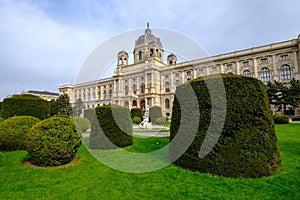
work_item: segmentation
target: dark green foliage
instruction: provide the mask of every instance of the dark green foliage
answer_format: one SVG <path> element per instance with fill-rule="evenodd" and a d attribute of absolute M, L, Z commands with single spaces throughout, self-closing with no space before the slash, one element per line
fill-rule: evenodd
<path fill-rule="evenodd" d="M 136 124 L 140 124 L 142 120 L 141 118 L 136 116 L 137 117 L 135 117 L 131 120 Z"/>
<path fill-rule="evenodd" d="M 74 106 L 72 110 L 73 110 L 73 116 L 78 117 L 82 114 L 82 110 L 84 107 L 84 105 L 81 99 L 79 99 L 81 98 L 77 99 Z"/>
<path fill-rule="evenodd" d="M 150 121 L 154 124 L 156 123 L 156 119 L 158 118 L 162 118 L 162 110 L 160 106 L 152 106 L 154 107 L 150 107 L 149 111 L 149 115 Z"/>
<path fill-rule="evenodd" d="M 131 111 L 130 115 L 131 113 L 131 119 L 133 119 L 135 117 L 139 117 L 141 120 L 143 117 L 142 109 L 140 108 L 132 108 Z"/>
<path fill-rule="evenodd" d="M 275 125 L 276 124 L 288 124 L 289 123 L 289 119 L 288 116 L 286 116 L 282 114 L 275 114 L 273 117 Z"/>
<path fill-rule="evenodd" d="M 1 110 L 3 119 L 6 119 L 10 117 L 17 116 L 33 116 L 38 118 L 42 120 L 47 118 L 50 116 L 50 112 L 49 103 L 45 100 L 44 100 L 37 96 L 27 94 L 24 94 L 20 95 L 16 95 L 11 97 L 5 98 L 2 104 L 2 110 Z"/>
<path fill-rule="evenodd" d="M 4 120 L 1 116 L 0 118 L 0 123 L 5 120 L 5 118 Z"/>
<path fill-rule="evenodd" d="M 56 102 L 55 98 L 54 100 L 53 98 L 50 102 L 50 116 L 54 116 L 54 115 L 58 114 L 58 108 Z"/>
<path fill-rule="evenodd" d="M 164 118 L 157 118 L 155 122 L 155 124 L 164 125 L 166 123 L 167 119 L 166 117 Z"/>
<path fill-rule="evenodd" d="M 38 118 L 30 116 L 16 116 L 8 119 L 0 123 L 0 150 L 21 150 L 25 149 L 24 142 L 26 135 L 31 128 L 37 123 L 40 121 Z"/>
<path fill-rule="evenodd" d="M 66 115 L 70 117 L 72 116 L 72 108 L 70 103 L 70 99 L 68 95 L 67 94 L 63 94 L 58 97 L 59 98 L 55 101 L 55 105 L 57 108 L 57 114 L 62 114 Z"/>
<path fill-rule="evenodd" d="M 80 132 L 84 132 L 91 127 L 90 121 L 86 118 L 79 117 L 75 117 L 74 119 L 77 130 L 80 130 Z"/>
<path fill-rule="evenodd" d="M 96 116 L 95 112 L 95 109 L 91 108 L 89 109 L 84 110 L 84 118 L 87 118 L 91 123 L 93 118 L 94 120 Z"/>
<path fill-rule="evenodd" d="M 2 102 L 0 102 L 0 117 L 2 117 L 1 115 L 2 111 L 1 113 L 2 107 Z"/>
<path fill-rule="evenodd" d="M 116 105 L 107 105 L 99 107 L 95 109 L 97 120 L 92 117 L 91 124 L 92 124 L 90 140 L 90 148 L 95 149 L 114 149 L 120 147 L 124 147 L 132 145 L 133 140 L 132 131 L 132 127 L 130 115 L 128 108 Z"/>
<path fill-rule="evenodd" d="M 220 136 L 213 148 L 204 158 L 199 158 L 199 153 L 210 124 L 213 124 L 210 134 L 216 137 L 215 125 L 221 121 L 211 121 L 212 104 L 209 91 L 203 78 L 199 78 L 192 81 L 190 83 L 196 95 L 199 106 L 200 119 L 197 133 L 192 143 L 184 153 L 176 160 L 176 149 L 181 146 L 181 143 L 175 140 L 170 146 L 170 158 L 175 164 L 184 168 L 227 177 L 259 177 L 268 176 L 280 169 L 281 160 L 275 132 L 273 119 L 271 114 L 269 101 L 266 93 L 266 89 L 262 82 L 254 78 L 250 78 L 234 75 L 222 75 L 221 74 L 226 92 L 226 104 L 220 97 L 220 103 L 214 106 L 215 113 L 220 113 L 222 106 L 226 106 L 226 116 L 223 128 Z M 190 106 L 191 102 L 191 96 L 183 95 L 179 105 L 178 96 L 189 88 L 189 82 L 177 87 L 173 107 L 172 119 L 170 131 L 171 142 L 176 135 L 183 117 L 189 118 L 183 128 L 187 132 L 192 127 L 195 110 L 180 110 L 181 106 Z M 205 81 L 213 86 L 215 94 L 222 93 L 217 80 L 216 76 L 207 76 Z M 182 115 L 183 111 L 186 115 Z"/>
<path fill-rule="evenodd" d="M 73 159 L 77 151 L 81 144 L 81 140 L 77 131 L 73 120 L 68 118 L 60 117 L 53 117 L 38 123 L 32 127 L 27 135 L 26 140 L 26 147 L 28 152 L 30 156 L 30 161 L 35 164 L 41 166 L 54 166 L 63 164 L 67 163 Z"/>

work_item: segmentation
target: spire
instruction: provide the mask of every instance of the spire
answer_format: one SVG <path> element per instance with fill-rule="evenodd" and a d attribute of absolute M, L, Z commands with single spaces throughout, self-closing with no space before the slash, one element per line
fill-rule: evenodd
<path fill-rule="evenodd" d="M 149 27 L 149 22 L 147 22 L 147 27 L 145 31 L 145 34 L 151 34 L 151 29 Z"/>
<path fill-rule="evenodd" d="M 149 22 L 147 22 L 147 28 L 149 28 Z"/>

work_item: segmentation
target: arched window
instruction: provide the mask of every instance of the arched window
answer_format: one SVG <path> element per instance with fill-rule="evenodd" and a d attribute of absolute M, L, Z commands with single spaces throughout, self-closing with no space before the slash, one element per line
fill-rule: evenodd
<path fill-rule="evenodd" d="M 139 51 L 139 59 L 141 62 L 142 58 L 142 51 Z"/>
<path fill-rule="evenodd" d="M 124 107 L 129 107 L 129 103 L 130 102 L 126 101 L 125 100 Z"/>
<path fill-rule="evenodd" d="M 153 49 L 150 49 L 150 57 L 154 56 L 153 55 Z"/>
<path fill-rule="evenodd" d="M 180 80 L 176 80 L 175 83 L 176 86 L 180 85 Z"/>
<path fill-rule="evenodd" d="M 125 87 L 125 95 L 128 95 L 128 91 L 129 89 L 127 85 Z"/>
<path fill-rule="evenodd" d="M 243 73 L 243 75 L 247 77 L 251 77 L 252 75 L 251 76 L 251 71 L 247 70 L 246 69 Z"/>
<path fill-rule="evenodd" d="M 165 99 L 165 109 L 170 109 L 170 100 L 169 99 Z"/>
<path fill-rule="evenodd" d="M 133 100 L 132 105 L 133 107 L 137 107 L 137 101 L 135 100 Z"/>
<path fill-rule="evenodd" d="M 290 80 L 291 78 L 291 70 L 290 66 L 285 64 L 286 65 L 282 65 L 280 68 L 280 79 L 283 80 Z"/>
<path fill-rule="evenodd" d="M 137 88 L 135 84 L 133 84 L 133 93 L 136 94 L 137 90 Z"/>
<path fill-rule="evenodd" d="M 263 68 L 262 68 L 260 73 L 261 81 L 264 82 L 270 82 L 270 72 L 269 68 L 265 67 Z"/>
<path fill-rule="evenodd" d="M 169 83 L 170 82 L 165 82 L 165 92 L 170 92 Z"/>

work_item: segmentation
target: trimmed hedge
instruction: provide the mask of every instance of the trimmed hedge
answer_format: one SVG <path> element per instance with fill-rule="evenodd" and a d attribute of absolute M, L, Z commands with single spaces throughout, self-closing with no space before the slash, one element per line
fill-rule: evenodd
<path fill-rule="evenodd" d="M 38 123 L 32 127 L 27 135 L 26 140 L 26 148 L 30 156 L 30 162 L 40 166 L 52 166 L 61 165 L 70 162 L 75 156 L 77 151 L 81 144 L 81 140 L 75 126 L 73 119 L 66 118 L 62 117 L 53 117 L 42 121 Z"/>
<path fill-rule="evenodd" d="M 17 117 L 12 117 L 0 123 L 0 150 L 25 150 L 25 146 L 24 142 L 28 131 L 37 123 L 41 121 L 38 118 L 30 116 L 15 116 Z"/>
<path fill-rule="evenodd" d="M 50 115 L 50 107 L 49 102 L 37 96 L 26 94 L 20 94 L 22 95 L 17 95 L 7 98 L 3 99 L 1 114 L 4 119 L 15 116 L 33 116 L 38 118 L 42 120 L 48 118 Z"/>
<path fill-rule="evenodd" d="M 131 111 L 130 115 L 131 113 L 131 119 L 134 119 L 134 117 L 140 117 L 138 118 L 143 119 L 143 115 L 142 110 L 141 108 L 132 108 Z"/>
<path fill-rule="evenodd" d="M 275 114 L 273 117 L 275 125 L 276 124 L 288 124 L 289 122 L 289 117 L 282 114 Z"/>
<path fill-rule="evenodd" d="M 104 105 L 95 109 L 97 119 L 93 118 L 91 123 L 92 125 L 90 138 L 90 142 L 89 144 L 91 149 L 115 149 L 119 147 L 125 147 L 133 144 L 133 139 L 132 132 L 133 132 L 130 115 L 128 108 L 116 105 Z"/>
<path fill-rule="evenodd" d="M 5 118 L 4 120 L 1 116 L 0 118 L 0 123 L 5 120 Z"/>
<path fill-rule="evenodd" d="M 95 109 L 91 108 L 89 109 L 84 110 L 84 118 L 87 118 L 91 123 L 92 121 L 92 119 L 95 118 Z"/>
<path fill-rule="evenodd" d="M 157 118 L 155 122 L 155 124 L 164 125 L 166 123 L 167 119 L 167 117 L 163 117 L 165 118 Z"/>
<path fill-rule="evenodd" d="M 80 129 L 80 132 L 84 132 L 91 127 L 90 121 L 86 118 L 80 117 L 75 117 L 74 120 L 76 126 L 79 131 Z"/>
<path fill-rule="evenodd" d="M 158 118 L 162 118 L 162 110 L 160 106 L 152 106 L 154 107 L 150 107 L 149 112 L 149 116 L 150 120 L 152 123 L 153 124 L 157 123 L 156 122 L 157 117 Z"/>
<path fill-rule="evenodd" d="M 135 117 L 131 120 L 136 124 L 140 124 L 142 120 L 141 118 L 136 116 L 137 117 Z"/>
<path fill-rule="evenodd" d="M 281 159 L 271 111 L 265 86 L 262 82 L 254 78 L 250 78 L 236 75 L 221 75 L 226 92 L 226 96 L 227 102 L 221 100 L 214 108 L 216 113 L 220 113 L 222 106 L 226 106 L 226 115 L 224 125 L 220 136 L 217 142 L 204 158 L 199 158 L 199 153 L 210 124 L 215 125 L 221 121 L 211 121 L 211 100 L 209 92 L 205 82 L 208 82 L 214 89 L 214 94 L 222 95 L 216 76 L 208 76 L 204 79 L 200 78 L 190 81 L 190 85 L 187 83 L 177 87 L 173 107 L 172 119 L 170 131 L 170 141 L 174 139 L 181 123 L 181 112 L 188 113 L 183 117 L 187 118 L 184 130 L 188 130 L 191 126 L 195 110 L 181 110 L 178 98 L 176 96 L 183 96 L 180 102 L 188 107 L 191 103 L 191 96 L 185 95 L 181 95 L 191 86 L 196 94 L 199 107 L 200 119 L 197 133 L 192 143 L 184 153 L 175 161 L 178 147 L 182 146 L 182 141 L 175 141 L 170 144 L 170 159 L 175 165 L 192 170 L 228 177 L 249 177 L 254 178 L 268 176 L 280 169 Z M 211 135 L 218 134 L 215 130 L 216 126 L 212 126 Z M 204 148 L 210 147 L 205 144 Z"/>

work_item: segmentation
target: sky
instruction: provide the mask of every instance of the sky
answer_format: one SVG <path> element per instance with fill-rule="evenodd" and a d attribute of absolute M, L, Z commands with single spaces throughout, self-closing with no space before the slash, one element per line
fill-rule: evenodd
<path fill-rule="evenodd" d="M 89 55 L 100 45 L 114 36 L 127 31 L 146 28 L 146 23 L 150 22 L 150 27 L 173 30 L 185 35 L 201 45 L 209 55 L 215 55 L 297 38 L 300 33 L 300 14 L 299 10 L 300 4 L 299 0 L 206 0 L 154 0 L 148 1 L 134 0 L 8 0 L 0 0 L 0 101 L 8 95 L 18 94 L 23 91 L 34 90 L 58 92 L 59 86 L 67 83 L 74 84 L 81 67 Z"/>

